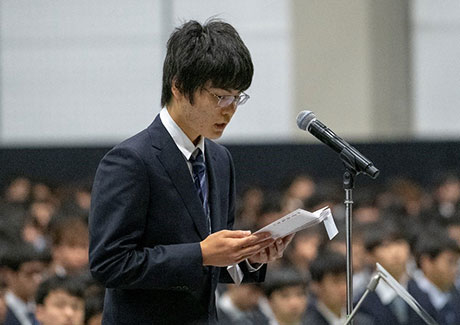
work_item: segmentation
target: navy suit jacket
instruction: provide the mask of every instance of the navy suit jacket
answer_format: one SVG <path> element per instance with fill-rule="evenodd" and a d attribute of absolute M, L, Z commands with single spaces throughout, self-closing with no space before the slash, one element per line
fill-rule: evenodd
<path fill-rule="evenodd" d="M 359 311 L 367 315 L 373 319 L 374 324 L 379 325 L 394 324 L 398 325 L 401 324 L 389 306 L 382 303 L 378 295 L 374 292 L 370 292 L 360 307 Z M 435 311 L 434 307 L 429 307 L 426 303 L 427 296 L 421 296 L 414 291 L 414 286 L 415 282 L 411 279 L 408 283 L 407 291 L 411 294 L 428 313 L 436 320 L 436 318 L 433 314 Z M 407 306 L 408 318 L 407 324 L 414 325 L 424 325 L 426 324 L 421 317 L 417 315 L 410 306 Z M 417 286 L 418 291 L 422 292 Z"/>
<path fill-rule="evenodd" d="M 456 324 L 460 324 L 460 296 L 458 292 L 455 288 L 451 291 L 451 298 L 448 303 L 452 311 L 450 315 L 446 315 L 446 309 L 444 308 L 439 311 L 434 307 L 427 293 L 420 289 L 415 281 L 411 280 L 408 284 L 408 291 L 429 314 L 441 325 Z"/>
<path fill-rule="evenodd" d="M 90 238 L 90 269 L 94 277 L 103 283 L 106 287 L 103 317 L 103 324 L 163 324 L 212 323 L 216 320 L 215 289 L 218 282 L 232 282 L 227 271 L 220 272 L 220 267 L 203 267 L 200 244 L 207 236 L 206 218 L 184 157 L 157 116 L 153 123 L 146 129 L 115 147 L 104 156 L 97 170 L 92 191 L 92 206 L 89 220 Z M 212 232 L 232 228 L 234 219 L 235 199 L 234 166 L 227 148 L 205 139 L 205 153 L 209 186 L 209 198 Z M 262 268 L 259 272 L 249 273 L 241 262 L 245 282 L 264 280 L 266 268 Z"/>

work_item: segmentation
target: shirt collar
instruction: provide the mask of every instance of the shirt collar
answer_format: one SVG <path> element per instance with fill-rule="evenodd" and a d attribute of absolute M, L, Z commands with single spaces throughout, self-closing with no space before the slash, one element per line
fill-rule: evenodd
<path fill-rule="evenodd" d="M 7 305 L 21 322 L 21 324 L 31 324 L 31 323 L 27 316 L 28 313 L 34 313 L 35 309 L 35 304 L 32 302 L 25 302 L 14 294 L 13 292 L 7 291 L 5 295 L 5 300 Z"/>
<path fill-rule="evenodd" d="M 322 302 L 318 300 L 317 301 L 316 303 L 317 309 L 327 321 L 330 324 L 336 325 L 343 324 L 346 320 L 346 313 L 342 310 L 341 316 L 340 318 L 334 313 Z"/>
<path fill-rule="evenodd" d="M 195 150 L 198 148 L 202 151 L 204 159 L 204 152 L 205 148 L 204 141 L 204 137 L 200 135 L 200 139 L 196 147 L 183 131 L 172 118 L 169 113 L 165 106 L 160 113 L 160 117 L 161 121 L 172 138 L 178 148 L 182 153 L 187 160 L 189 160 Z"/>
<path fill-rule="evenodd" d="M 379 281 L 378 285 L 375 290 L 376 293 L 383 304 L 386 305 L 390 304 L 397 296 L 398 295 L 396 291 L 385 282 L 387 281 Z M 408 278 L 407 274 L 404 274 L 400 280 L 399 281 L 400 284 L 405 288 L 407 288 Z"/>
<path fill-rule="evenodd" d="M 431 302 L 436 309 L 440 310 L 446 305 L 450 298 L 450 292 L 443 292 L 428 279 L 421 270 L 417 270 L 415 273 L 414 279 L 418 286 L 423 291 L 428 295 Z"/>

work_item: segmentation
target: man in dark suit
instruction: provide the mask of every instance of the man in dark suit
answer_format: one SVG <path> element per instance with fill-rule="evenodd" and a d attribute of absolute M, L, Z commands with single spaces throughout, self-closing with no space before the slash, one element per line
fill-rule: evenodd
<path fill-rule="evenodd" d="M 97 171 L 93 187 L 91 212 L 89 221 L 90 235 L 90 268 L 93 276 L 107 286 L 103 318 L 103 324 L 161 324 L 216 323 L 215 289 L 218 282 L 230 282 L 234 279 L 246 281 L 263 281 L 266 268 L 262 265 L 281 256 L 291 236 L 275 241 L 266 234 L 252 234 L 247 231 L 232 231 L 235 208 L 234 168 L 230 154 L 225 148 L 211 141 L 220 137 L 238 107 L 250 97 L 244 93 L 252 81 L 253 67 L 249 52 L 232 25 L 213 19 L 204 25 L 191 20 L 175 30 L 168 41 L 163 73 L 162 111 L 148 128 L 113 148 L 102 160 Z M 224 267 L 238 263 L 232 272 L 232 279 Z"/>
<path fill-rule="evenodd" d="M 408 291 L 433 318 L 441 325 L 460 324 L 460 294 L 454 284 L 458 268 L 458 264 L 460 257 L 460 248 L 457 242 L 449 237 L 447 233 L 442 229 L 437 229 L 432 227 L 430 231 L 426 232 L 419 236 L 414 249 L 416 262 L 419 269 L 414 272 L 414 276 L 408 285 Z"/>

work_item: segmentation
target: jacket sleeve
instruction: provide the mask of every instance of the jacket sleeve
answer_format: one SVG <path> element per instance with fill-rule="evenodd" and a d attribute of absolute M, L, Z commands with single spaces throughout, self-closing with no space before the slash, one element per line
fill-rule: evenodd
<path fill-rule="evenodd" d="M 189 290 L 200 284 L 205 271 L 202 265 L 202 256 L 199 242 L 168 245 L 159 245 L 152 247 L 145 247 L 141 245 L 145 230 L 145 226 L 149 208 L 150 182 L 145 164 L 137 152 L 130 148 L 124 148 L 116 147 L 105 156 L 101 162 L 96 173 L 93 187 L 91 209 L 89 221 L 90 238 L 89 259 L 91 274 L 107 287 L 127 289 L 166 289 Z"/>

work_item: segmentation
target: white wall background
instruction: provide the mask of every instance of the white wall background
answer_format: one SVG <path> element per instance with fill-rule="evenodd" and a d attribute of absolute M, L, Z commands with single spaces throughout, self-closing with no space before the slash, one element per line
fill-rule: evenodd
<path fill-rule="evenodd" d="M 460 1 L 455 0 L 432 1 L 428 0 L 413 0 L 413 28 L 413 66 L 414 122 L 415 134 L 421 138 L 437 138 L 460 139 Z"/>
<path fill-rule="evenodd" d="M 293 37 L 293 0 L 199 0 L 77 0 L 0 0 L 0 145 L 4 146 L 113 144 L 137 132 L 147 126 L 160 109 L 161 73 L 165 43 L 173 27 L 189 19 L 203 21 L 212 16 L 223 18 L 235 26 L 252 53 L 255 69 L 254 83 L 248 91 L 252 99 L 239 109 L 222 140 L 226 142 L 268 142 L 296 140 L 295 113 L 303 108 L 294 107 L 293 98 L 299 86 L 294 84 L 293 48 L 296 41 Z M 409 23 L 412 37 L 412 122 L 409 127 L 414 138 L 435 138 L 460 139 L 460 2 L 456 0 L 433 1 L 427 0 L 411 0 L 412 12 Z M 339 114 L 325 121 L 329 125 L 342 125 Z M 319 89 L 318 99 L 333 96 L 327 89 Z"/>
<path fill-rule="evenodd" d="M 100 144 L 117 142 L 139 131 L 149 124 L 160 109 L 161 75 L 165 44 L 172 28 L 189 19 L 203 21 L 212 16 L 221 17 L 235 26 L 252 53 L 255 69 L 253 85 L 248 92 L 252 99 L 241 108 L 224 136 L 224 141 L 275 141 L 289 138 L 289 124 L 285 112 L 290 109 L 289 1 L 260 0 L 242 1 L 139 0 L 135 2 L 120 0 L 1 0 L 1 72 L 0 145 L 69 144 Z"/>

